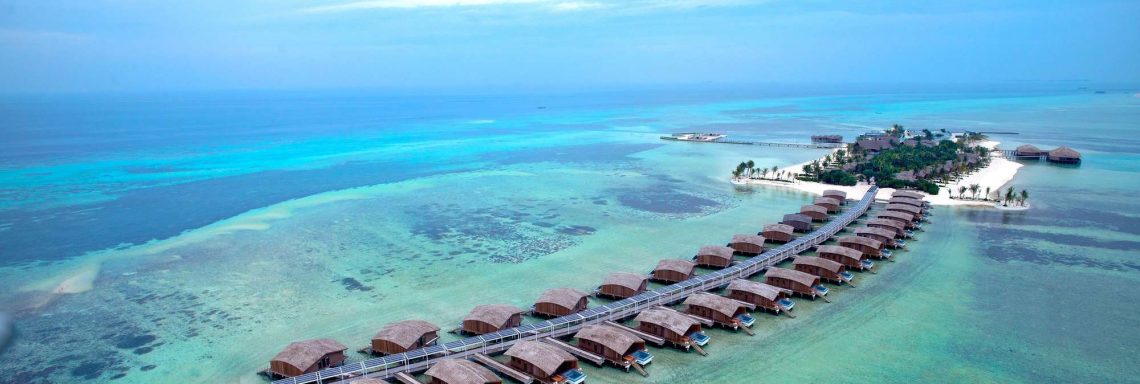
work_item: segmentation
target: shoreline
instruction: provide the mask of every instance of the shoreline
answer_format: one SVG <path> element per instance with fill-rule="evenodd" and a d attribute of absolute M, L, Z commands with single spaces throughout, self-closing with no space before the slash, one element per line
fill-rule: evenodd
<path fill-rule="evenodd" d="M 969 206 L 995 208 L 995 201 L 950 199 L 949 191 L 957 191 L 958 187 L 973 184 L 980 184 L 979 196 L 985 193 L 985 188 L 989 187 L 991 192 L 1000 190 L 1008 185 L 1014 178 L 1023 164 L 1000 157 L 992 157 L 989 165 L 970 174 L 960 180 L 941 187 L 938 195 L 927 195 L 924 199 L 933 205 L 954 206 Z M 860 182 L 853 186 L 844 186 L 797 180 L 782 182 L 767 180 L 741 179 L 734 179 L 730 182 L 736 185 L 758 185 L 782 187 L 820 195 L 826 190 L 840 190 L 846 192 L 848 196 L 858 196 L 867 192 L 871 185 L 864 182 Z M 889 200 L 896 189 L 892 188 L 880 188 L 876 195 L 876 200 Z M 797 170 L 802 170 L 803 166 L 817 159 L 813 159 L 801 163 L 779 167 L 780 169 Z M 993 141 L 985 141 L 978 144 L 992 150 L 996 148 L 999 142 Z"/>

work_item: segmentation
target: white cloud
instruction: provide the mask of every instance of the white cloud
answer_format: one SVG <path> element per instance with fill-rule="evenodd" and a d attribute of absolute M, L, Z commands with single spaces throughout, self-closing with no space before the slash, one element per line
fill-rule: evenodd
<path fill-rule="evenodd" d="M 553 5 L 553 9 L 560 11 L 576 11 L 608 7 L 607 5 L 602 3 L 589 1 L 569 1 L 565 2 L 560 2 Z"/>

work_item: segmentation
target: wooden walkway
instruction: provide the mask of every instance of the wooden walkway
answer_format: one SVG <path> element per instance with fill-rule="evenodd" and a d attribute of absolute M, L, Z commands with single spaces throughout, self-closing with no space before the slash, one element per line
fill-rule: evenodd
<path fill-rule="evenodd" d="M 644 310 L 680 301 L 697 292 L 706 292 L 723 287 L 733 280 L 748 277 L 762 272 L 770 267 L 819 245 L 847 227 L 870 208 L 878 188 L 872 186 L 858 203 L 847 205 L 847 209 L 814 231 L 729 267 L 594 308 L 570 315 L 442 344 L 325 369 L 320 371 L 274 381 L 273 384 L 317 384 L 331 381 L 364 377 L 391 378 L 400 373 L 423 371 L 435 363 L 444 359 L 469 359 L 478 354 L 488 355 L 505 351 L 519 341 L 548 339 L 571 336 L 584 326 L 603 323 L 632 317 Z"/>
<path fill-rule="evenodd" d="M 661 136 L 661 140 L 698 143 L 717 143 L 728 144 L 749 145 L 773 147 L 801 148 L 810 149 L 831 149 L 844 147 L 846 143 L 827 143 L 811 144 L 789 143 L 765 142 L 735 140 L 721 139 L 709 141 L 685 140 L 678 139 L 670 136 Z"/>

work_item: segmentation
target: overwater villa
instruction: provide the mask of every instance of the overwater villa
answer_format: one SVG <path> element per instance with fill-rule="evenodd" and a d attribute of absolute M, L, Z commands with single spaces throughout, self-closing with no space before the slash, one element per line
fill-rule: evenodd
<path fill-rule="evenodd" d="M 876 216 L 876 218 L 894 220 L 902 224 L 907 228 L 915 228 L 916 224 L 914 221 L 914 215 L 907 213 L 895 211 L 880 211 Z"/>
<path fill-rule="evenodd" d="M 889 230 L 881 228 L 869 227 L 862 227 L 854 229 L 855 236 L 866 237 L 878 241 L 883 244 L 891 247 L 898 248 L 903 246 L 906 244 L 901 240 L 896 240 L 895 237 L 898 233 L 893 230 Z"/>
<path fill-rule="evenodd" d="M 734 249 L 726 246 L 703 246 L 693 258 L 698 266 L 709 268 L 724 268 L 732 265 Z"/>
<path fill-rule="evenodd" d="M 497 376 L 490 370 L 480 365 L 470 361 L 462 359 L 445 359 L 431 366 L 424 374 L 429 378 L 428 384 L 502 384 L 502 379 Z"/>
<path fill-rule="evenodd" d="M 545 317 L 556 317 L 563 316 L 582 311 L 587 308 L 588 300 L 588 294 L 584 292 L 571 288 L 555 288 L 546 290 L 539 298 L 533 306 L 533 314 Z"/>
<path fill-rule="evenodd" d="M 853 249 L 871 257 L 882 259 L 891 257 L 892 254 L 890 250 L 887 250 L 885 244 L 877 240 L 866 237 L 857 236 L 845 236 L 838 238 L 838 242 L 839 246 Z"/>
<path fill-rule="evenodd" d="M 766 240 L 779 243 L 786 243 L 792 241 L 794 238 L 794 227 L 786 224 L 770 224 L 763 227 L 761 234 Z"/>
<path fill-rule="evenodd" d="M 757 255 L 764 252 L 765 237 L 759 235 L 743 234 L 735 234 L 728 245 L 737 253 L 748 255 Z"/>
<path fill-rule="evenodd" d="M 680 282 L 686 280 L 695 276 L 694 271 L 696 264 L 688 260 L 672 259 L 663 259 L 657 265 L 651 274 L 650 280 L 656 281 L 669 284 Z"/>
<path fill-rule="evenodd" d="M 342 365 L 346 359 L 345 351 L 348 349 L 343 344 L 331 339 L 314 339 L 290 343 L 287 347 L 271 359 L 267 374 L 272 377 L 291 377 L 318 371 L 323 369 Z"/>
<path fill-rule="evenodd" d="M 866 224 L 868 227 L 884 229 L 895 232 L 895 238 L 905 238 L 910 237 L 914 234 L 907 230 L 905 223 L 894 219 L 878 218 L 867 220 Z"/>
<path fill-rule="evenodd" d="M 799 213 L 795 214 L 790 214 L 784 215 L 783 220 L 780 224 L 790 225 L 797 232 L 805 232 L 803 233 L 811 232 L 814 228 L 811 217 Z"/>
<path fill-rule="evenodd" d="M 840 211 L 840 201 L 833 198 L 825 197 L 821 197 L 813 200 L 813 204 L 819 206 L 826 208 L 828 213 L 836 213 Z"/>
<path fill-rule="evenodd" d="M 521 324 L 523 311 L 513 306 L 500 304 L 493 304 L 489 305 L 481 305 L 474 308 L 463 320 L 461 330 L 466 333 L 477 335 L 495 332 L 504 329 L 518 326 Z"/>
<path fill-rule="evenodd" d="M 826 296 L 830 289 L 821 284 L 818 276 L 791 269 L 772 267 L 767 269 L 765 276 L 765 283 L 777 287 L 787 289 L 796 294 L 813 299 Z"/>
<path fill-rule="evenodd" d="M 652 361 L 653 356 L 646 348 L 645 341 L 633 334 L 621 328 L 609 325 L 586 325 L 573 336 L 578 340 L 577 347 L 583 350 L 601 356 L 608 362 L 627 371 L 632 367 L 639 369 Z"/>
<path fill-rule="evenodd" d="M 829 220 L 828 209 L 822 206 L 816 205 L 803 205 L 800 210 L 800 214 L 810 217 L 812 221 L 816 221 L 821 222 Z"/>
<path fill-rule="evenodd" d="M 839 201 L 840 205 L 846 205 L 847 195 L 845 191 L 837 190 L 825 190 L 821 196 L 825 198 L 830 198 Z"/>
<path fill-rule="evenodd" d="M 870 270 L 874 267 L 874 263 L 867 259 L 867 255 L 857 250 L 848 247 L 831 245 L 821 245 L 817 247 L 817 254 L 822 258 L 843 264 L 847 269 L 851 269 L 863 271 Z"/>
<path fill-rule="evenodd" d="M 439 337 L 438 332 L 441 328 L 431 323 L 420 320 L 405 320 L 386 325 L 373 336 L 367 352 L 377 355 L 387 355 L 401 353 L 435 344 Z"/>
<path fill-rule="evenodd" d="M 885 208 L 885 210 L 890 211 L 894 211 L 906 213 L 910 214 L 918 220 L 924 220 L 924 209 L 910 205 L 904 204 L 888 204 Z"/>
<path fill-rule="evenodd" d="M 754 318 L 748 314 L 748 308 L 740 302 L 729 298 L 706 292 L 699 292 L 687 297 L 683 303 L 686 307 L 686 313 L 710 320 L 716 324 L 729 329 L 738 330 L 742 327 L 750 327 L 754 322 Z"/>
<path fill-rule="evenodd" d="M 900 204 L 904 205 L 908 205 L 925 210 L 927 206 L 923 200 L 919 199 L 909 198 L 911 197 L 896 196 L 898 197 L 893 197 L 888 200 L 888 205 L 896 205 Z"/>
<path fill-rule="evenodd" d="M 790 298 L 789 290 L 767 284 L 744 279 L 737 279 L 730 282 L 726 290 L 728 298 L 751 304 L 759 308 L 778 314 L 785 311 L 789 311 L 794 307 L 794 303 Z"/>
<path fill-rule="evenodd" d="M 823 280 L 836 284 L 848 283 L 850 285 L 854 275 L 847 271 L 843 265 L 837 262 L 818 257 L 800 256 L 794 259 L 793 263 L 795 270 L 806 273 L 818 276 Z"/>
<path fill-rule="evenodd" d="M 1063 146 L 1048 152 L 1047 157 L 1047 161 L 1057 163 L 1076 164 L 1081 162 L 1081 156 L 1076 150 Z"/>
<path fill-rule="evenodd" d="M 663 309 L 649 309 L 639 313 L 634 320 L 638 322 L 638 330 L 657 337 L 665 339 L 667 343 L 687 351 L 694 346 L 698 348 L 706 345 L 710 339 L 703 331 L 700 323 L 690 317 L 679 312 Z"/>
<path fill-rule="evenodd" d="M 1025 144 L 1027 145 L 1022 145 L 1016 148 L 1014 152 L 1015 158 L 1022 159 L 1028 159 L 1037 160 L 1046 154 L 1046 152 L 1033 145 Z"/>
<path fill-rule="evenodd" d="M 921 193 L 913 191 L 903 190 L 898 190 L 892 193 L 892 197 L 904 197 L 921 200 L 926 196 Z"/>
<path fill-rule="evenodd" d="M 596 296 L 614 299 L 624 299 L 638 294 L 645 291 L 647 288 L 648 277 L 647 276 L 623 272 L 615 272 L 609 274 L 595 292 Z"/>
<path fill-rule="evenodd" d="M 578 359 L 569 353 L 556 346 L 536 341 L 521 341 L 514 345 L 503 354 L 509 358 L 508 366 L 531 376 L 541 383 L 548 384 L 579 384 L 585 382 L 586 376 L 579 367 Z"/>

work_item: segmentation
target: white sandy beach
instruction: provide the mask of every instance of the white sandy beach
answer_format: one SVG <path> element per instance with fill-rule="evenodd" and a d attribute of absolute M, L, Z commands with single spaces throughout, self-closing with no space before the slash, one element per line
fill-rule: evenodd
<path fill-rule="evenodd" d="M 983 195 L 987 186 L 992 191 L 999 191 L 1014 178 L 1022 164 L 999 157 L 994 157 L 988 166 L 972 173 L 958 181 L 943 187 L 938 195 L 928 196 L 924 199 L 935 205 L 963 205 L 992 207 L 994 202 L 950 199 L 950 190 L 957 196 L 957 191 L 960 186 L 967 186 L 977 183 L 980 187 L 979 198 Z M 738 179 L 731 181 L 735 184 L 763 185 L 789 188 L 821 195 L 826 190 L 838 190 L 845 191 L 849 197 L 860 197 L 870 188 L 870 184 L 860 183 L 854 186 L 842 186 L 796 180 L 791 182 L 780 182 L 765 180 Z M 891 188 L 882 188 L 877 192 L 876 199 L 888 200 L 895 189 Z M 795 172 L 802 172 L 803 166 L 812 161 L 809 161 L 780 168 Z M 978 144 L 992 150 L 996 148 L 999 143 L 994 141 L 986 141 Z"/>

